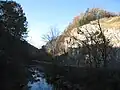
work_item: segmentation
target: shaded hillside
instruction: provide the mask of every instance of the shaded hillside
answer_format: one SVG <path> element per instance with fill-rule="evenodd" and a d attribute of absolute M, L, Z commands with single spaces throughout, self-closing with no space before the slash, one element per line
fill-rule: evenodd
<path fill-rule="evenodd" d="M 44 60 L 44 59 L 46 52 L 38 49 L 31 45 L 26 41 L 24 40 L 26 37 L 28 32 L 27 27 L 27 21 L 25 15 L 22 8 L 20 4 L 16 3 L 15 1 L 7 0 L 5 1 L 1 0 L 0 3 L 0 68 L 1 72 L 0 77 L 0 89 L 3 90 L 23 90 L 23 88 L 25 88 L 24 90 L 27 90 L 27 85 L 29 80 L 31 80 L 32 76 L 32 74 L 29 70 L 29 68 L 33 68 L 28 66 L 31 64 L 34 64 L 32 60 L 41 58 Z M 40 54 L 38 54 L 39 50 L 40 52 Z M 36 57 L 39 56 L 39 57 L 40 58 Z M 38 55 L 42 55 L 40 56 Z"/>
<path fill-rule="evenodd" d="M 2 31 L 2 28 L 0 28 L 0 30 L 3 32 L 0 32 L 0 59 L 1 59 L 0 61 L 0 65 L 2 74 L 0 75 L 1 79 L 0 77 L 1 83 L 1 89 L 6 90 L 19 90 L 17 89 L 23 90 L 23 87 L 28 87 L 26 86 L 28 82 L 28 81 L 31 77 L 31 72 L 29 72 L 28 68 L 33 68 L 28 66 L 30 65 L 36 65 L 36 62 L 35 64 L 34 60 L 38 60 L 42 61 L 47 60 L 45 61 L 50 61 L 52 57 L 48 54 L 46 53 L 44 49 L 39 49 L 33 46 L 26 41 L 24 40 L 20 40 L 19 38 L 15 38 L 15 37 L 10 35 L 8 32 Z M 3 86 L 7 85 L 6 86 L 6 87 Z"/>

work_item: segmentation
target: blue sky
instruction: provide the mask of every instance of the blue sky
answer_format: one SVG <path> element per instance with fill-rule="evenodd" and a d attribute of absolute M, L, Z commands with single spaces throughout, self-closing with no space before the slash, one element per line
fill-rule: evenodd
<path fill-rule="evenodd" d="M 45 43 L 41 40 L 42 35 L 46 33 L 50 30 L 50 27 L 56 27 L 62 32 L 72 20 L 75 16 L 80 14 L 80 12 L 82 12 L 86 10 L 88 8 L 96 8 L 94 7 L 102 8 L 106 9 L 106 10 L 118 12 L 120 8 L 120 1 L 118 0 L 14 0 L 17 2 L 21 4 L 26 15 L 28 23 L 29 35 L 28 41 L 33 45 L 39 48 L 40 47 Z"/>

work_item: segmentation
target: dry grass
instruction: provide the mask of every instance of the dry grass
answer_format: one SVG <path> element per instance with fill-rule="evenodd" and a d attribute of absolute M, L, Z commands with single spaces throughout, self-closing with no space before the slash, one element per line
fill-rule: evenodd
<path fill-rule="evenodd" d="M 120 16 L 115 16 L 117 17 L 104 18 L 100 20 L 101 25 L 105 28 L 111 28 L 120 29 Z"/>
<path fill-rule="evenodd" d="M 110 29 L 115 28 L 116 29 L 120 29 L 120 16 L 115 16 L 117 17 L 104 18 L 100 19 L 100 23 L 103 28 Z M 69 36 L 69 32 L 70 33 L 72 29 L 69 29 L 65 31 L 63 36 L 62 34 L 61 37 L 60 36 L 59 41 L 62 41 L 60 42 L 65 41 L 63 39 L 67 36 Z M 91 23 L 97 24 L 97 23 L 96 19 L 95 21 L 91 21 Z"/>

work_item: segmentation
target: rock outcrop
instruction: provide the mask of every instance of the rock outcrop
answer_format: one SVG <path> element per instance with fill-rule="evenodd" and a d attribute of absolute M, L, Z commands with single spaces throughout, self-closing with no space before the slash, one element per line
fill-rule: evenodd
<path fill-rule="evenodd" d="M 120 47 L 120 17 L 112 17 L 110 18 L 106 18 L 100 19 L 100 24 L 106 38 L 110 39 L 110 43 L 113 44 L 113 47 Z M 78 48 L 79 44 L 78 46 L 78 41 L 73 39 L 72 37 L 75 37 L 79 40 L 85 40 L 85 39 L 84 35 L 79 34 L 77 28 L 74 28 L 74 29 L 67 31 L 64 32 L 58 39 L 57 41 L 56 39 L 57 46 L 58 44 L 57 49 L 58 47 L 60 48 L 62 47 L 67 52 L 69 47 L 74 48 Z M 86 33 L 90 32 L 89 33 L 95 32 L 94 33 L 98 30 L 99 30 L 98 24 L 97 21 L 92 21 L 88 24 L 84 25 L 78 28 L 80 29 L 80 30 Z"/>
<path fill-rule="evenodd" d="M 82 56 L 83 51 L 79 48 L 83 46 L 83 42 L 82 44 L 81 41 L 85 41 L 86 39 L 85 35 L 89 36 L 90 33 L 91 35 L 96 33 L 98 33 L 96 32 L 100 30 L 100 27 L 105 37 L 106 38 L 110 41 L 109 44 L 113 49 L 114 47 L 114 51 L 111 51 L 113 52 L 111 53 L 115 55 L 112 55 L 111 59 L 111 62 L 110 60 L 109 66 L 115 68 L 119 66 L 120 66 L 120 36 L 120 16 L 118 15 L 119 16 L 106 17 L 99 19 L 100 26 L 99 28 L 98 21 L 99 20 L 95 20 L 91 21 L 90 22 L 75 28 L 67 29 L 54 41 L 54 48 L 55 54 L 53 55 L 58 56 L 59 56 L 63 54 L 68 53 L 67 59 L 66 57 L 62 62 L 68 64 L 73 65 L 77 65 L 79 63 L 80 66 L 84 66 L 85 62 L 83 57 Z M 85 33 L 84 34 L 80 33 L 79 30 L 80 30 Z M 90 44 L 91 44 L 91 42 L 87 42 Z"/>

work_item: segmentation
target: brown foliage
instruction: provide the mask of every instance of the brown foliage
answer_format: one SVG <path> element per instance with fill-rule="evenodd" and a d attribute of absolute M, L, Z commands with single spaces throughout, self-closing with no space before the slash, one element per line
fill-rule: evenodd
<path fill-rule="evenodd" d="M 111 17 L 118 16 L 118 14 L 111 12 L 109 12 L 103 9 L 97 8 L 94 8 L 86 10 L 86 12 L 84 13 L 82 13 L 78 16 L 74 17 L 73 22 L 69 24 L 70 25 L 66 28 L 69 30 L 70 30 L 77 27 L 81 26 L 85 24 L 87 24 L 91 21 L 96 20 L 99 18 L 99 19 L 102 18 L 107 17 L 107 18 Z"/>

